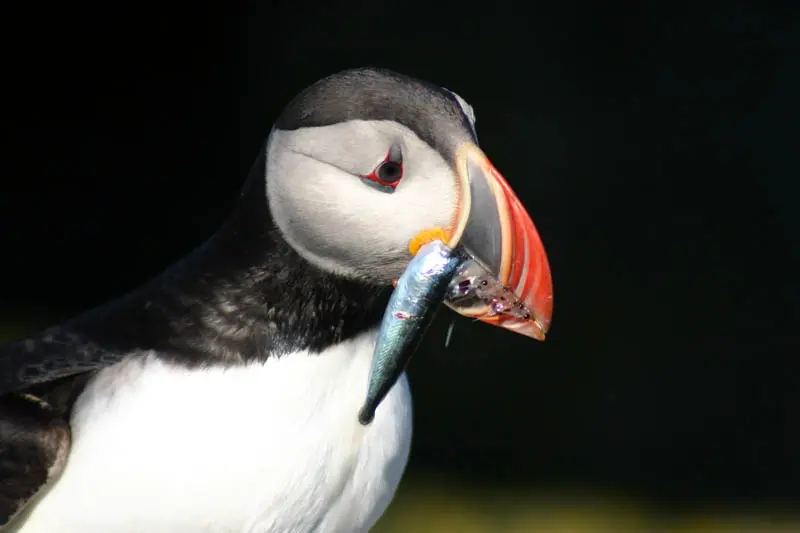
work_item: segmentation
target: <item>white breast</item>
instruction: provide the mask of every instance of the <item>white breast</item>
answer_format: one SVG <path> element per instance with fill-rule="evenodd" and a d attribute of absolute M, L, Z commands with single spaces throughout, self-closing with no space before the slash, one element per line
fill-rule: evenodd
<path fill-rule="evenodd" d="M 407 461 L 411 435 L 411 401 L 405 374 L 378 409 L 374 422 L 366 429 L 357 422 L 357 414 L 364 397 L 375 337 L 373 332 L 336 346 L 319 355 L 299 353 L 242 368 L 187 370 L 163 363 L 153 356 L 126 362 L 99 373 L 79 399 L 72 419 L 73 445 L 63 477 L 41 499 L 18 530 L 22 533 L 354 533 L 367 531 L 384 511 L 395 491 Z"/>

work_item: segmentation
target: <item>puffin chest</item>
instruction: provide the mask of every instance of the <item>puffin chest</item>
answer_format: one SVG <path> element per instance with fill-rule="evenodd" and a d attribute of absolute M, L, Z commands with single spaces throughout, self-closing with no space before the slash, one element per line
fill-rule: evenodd
<path fill-rule="evenodd" d="M 375 421 L 367 428 L 358 423 L 357 413 L 363 401 L 376 333 L 370 332 L 316 354 L 299 352 L 242 367 L 187 369 L 166 363 L 152 355 L 126 361 L 100 372 L 77 401 L 72 418 L 73 444 L 62 478 L 37 502 L 20 533 L 162 532 L 236 532 L 249 533 L 366 531 L 384 511 L 395 491 L 407 461 L 411 430 L 410 394 L 404 376 L 379 408 Z"/>

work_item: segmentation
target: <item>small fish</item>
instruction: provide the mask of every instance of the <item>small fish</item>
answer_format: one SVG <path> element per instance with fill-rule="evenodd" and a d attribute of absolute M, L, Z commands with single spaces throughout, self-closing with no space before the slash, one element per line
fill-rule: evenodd
<path fill-rule="evenodd" d="M 432 241 L 421 248 L 401 276 L 391 297 L 380 326 L 372 363 L 365 402 L 358 415 L 361 425 L 370 425 L 378 406 L 403 372 L 411 357 L 418 347 L 440 304 L 444 300 L 448 287 L 458 268 L 467 258 L 463 255 L 450 249 L 440 241 Z"/>

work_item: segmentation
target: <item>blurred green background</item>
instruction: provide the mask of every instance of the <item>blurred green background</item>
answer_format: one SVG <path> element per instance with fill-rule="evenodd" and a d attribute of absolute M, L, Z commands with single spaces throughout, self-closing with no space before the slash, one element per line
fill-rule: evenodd
<path fill-rule="evenodd" d="M 435 533 L 452 532 L 475 533 L 612 533 L 616 532 L 661 533 L 800 533 L 800 516 L 796 513 L 769 511 L 754 509 L 714 509 L 702 508 L 666 511 L 654 509 L 645 503 L 632 498 L 606 496 L 578 491 L 536 491 L 513 489 L 506 487 L 477 487 L 446 480 L 409 480 L 403 484 L 394 503 L 375 529 L 375 533 Z"/>
<path fill-rule="evenodd" d="M 25 36 L 4 47 L 6 157 L 0 160 L 0 322 L 8 339 L 74 315 L 135 288 L 203 242 L 224 220 L 274 120 L 291 97 L 308 84 L 343 67 L 384 66 L 454 89 L 474 107 L 481 146 L 527 206 L 547 248 L 556 287 L 553 330 L 544 344 L 457 318 L 451 344 L 443 346 L 452 315 L 442 311 L 409 369 L 415 411 L 415 433 L 408 475 L 377 533 L 474 532 L 800 532 L 796 509 L 800 508 L 800 277 L 800 222 L 796 124 L 800 123 L 800 29 L 797 2 L 607 3 L 578 0 L 514 3 L 507 0 L 485 3 L 370 0 L 349 3 L 229 0 L 190 5 L 146 0 L 117 9 L 95 0 L 78 0 L 41 11 L 37 4 L 14 3 L 13 25 Z M 30 38 L 43 45 L 17 52 Z"/>

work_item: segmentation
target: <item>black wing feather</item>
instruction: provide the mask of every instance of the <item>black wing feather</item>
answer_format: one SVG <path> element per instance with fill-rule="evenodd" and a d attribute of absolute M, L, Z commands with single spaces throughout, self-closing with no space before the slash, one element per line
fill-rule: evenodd
<path fill-rule="evenodd" d="M 65 414 L 42 399 L 27 393 L 0 395 L 0 529 L 19 514 L 36 494 L 59 476 L 63 469 L 70 446 L 70 433 L 68 421 Z"/>

